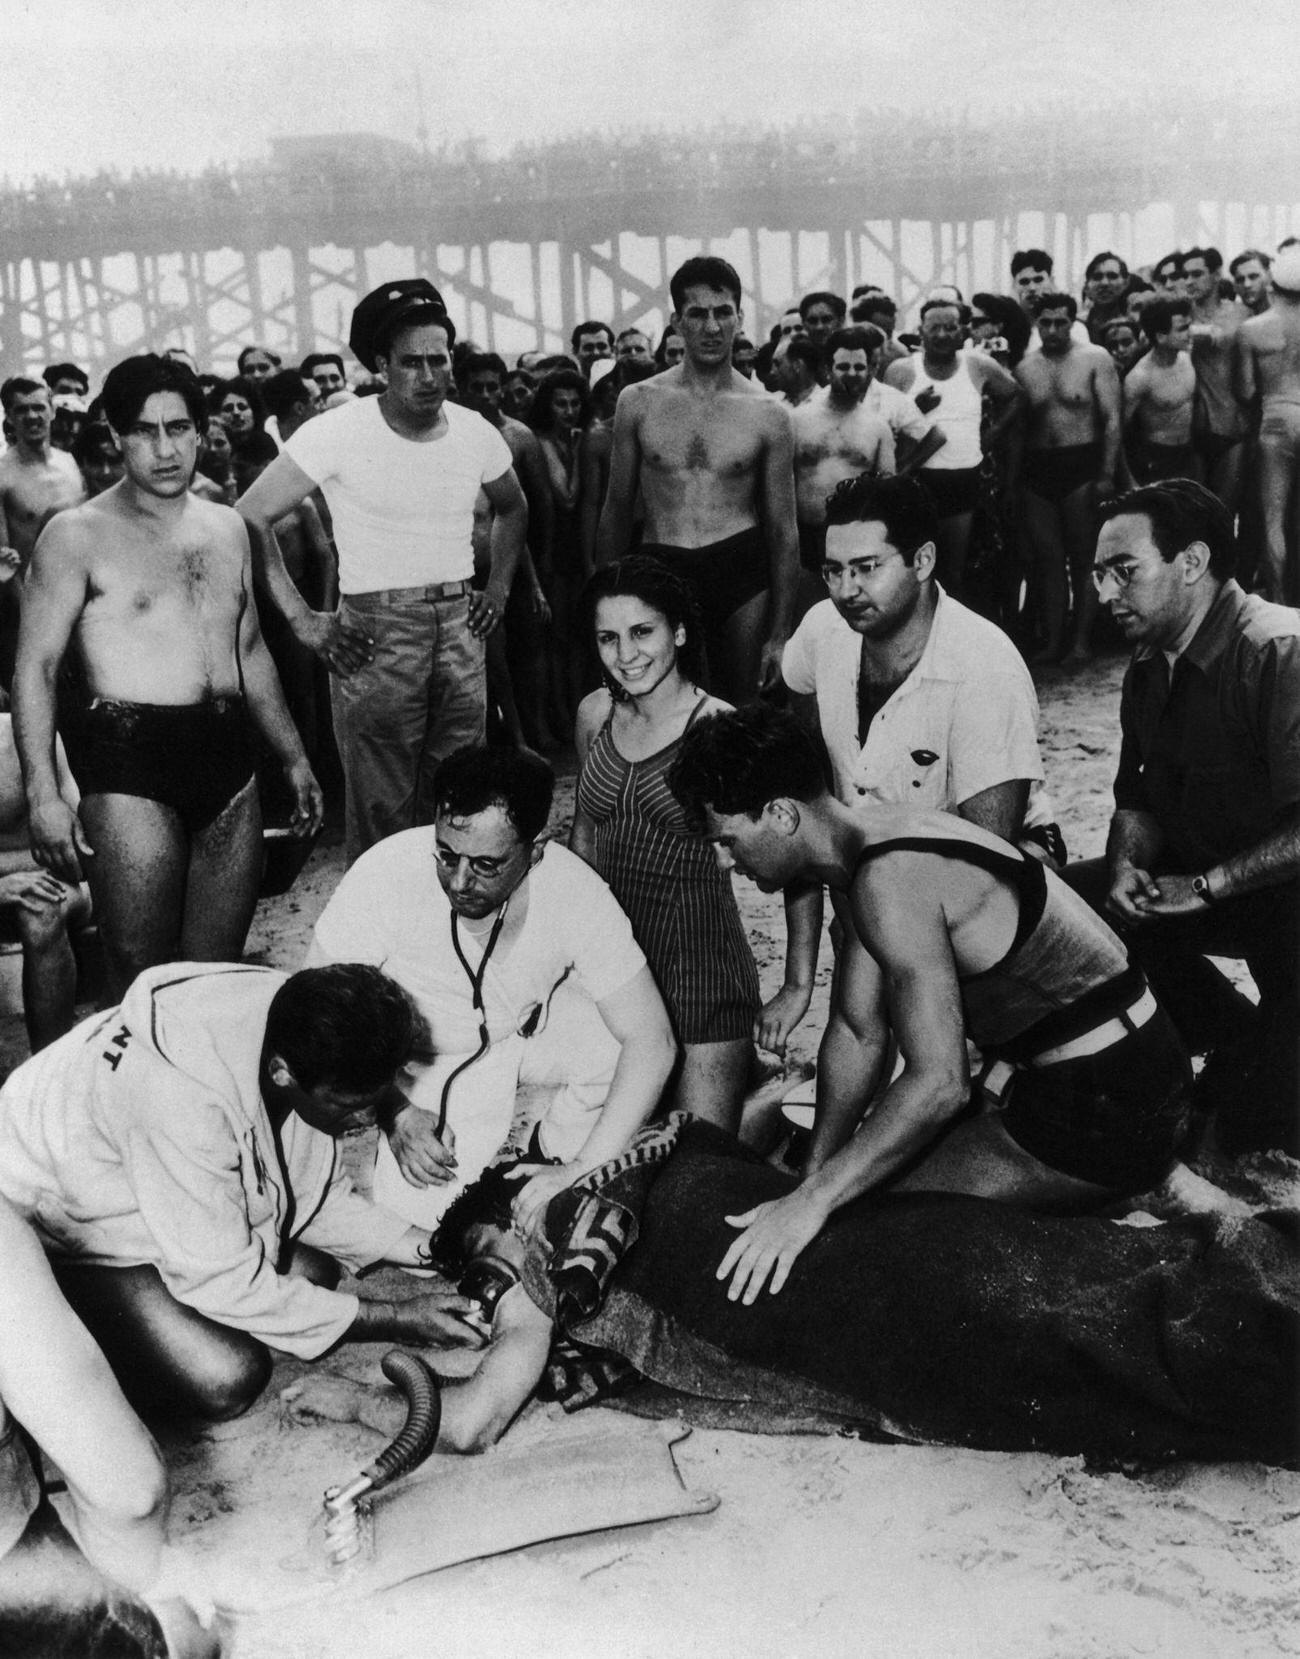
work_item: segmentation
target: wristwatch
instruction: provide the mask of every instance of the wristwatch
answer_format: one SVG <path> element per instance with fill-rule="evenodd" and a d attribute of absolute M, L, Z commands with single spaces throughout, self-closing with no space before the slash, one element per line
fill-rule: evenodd
<path fill-rule="evenodd" d="M 1215 896 L 1212 892 L 1207 874 L 1200 874 L 1193 877 L 1191 884 L 1192 893 L 1198 898 L 1208 905 L 1216 904 Z"/>

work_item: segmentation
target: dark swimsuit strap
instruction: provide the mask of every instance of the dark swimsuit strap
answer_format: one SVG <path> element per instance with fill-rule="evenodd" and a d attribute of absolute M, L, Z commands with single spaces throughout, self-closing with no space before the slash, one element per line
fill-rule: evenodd
<path fill-rule="evenodd" d="M 895 838 L 864 848 L 857 861 L 855 871 L 871 860 L 893 851 L 915 851 L 960 859 L 1010 883 L 1016 892 L 1018 901 L 1017 927 L 1011 946 L 997 964 L 981 971 L 981 975 L 999 968 L 1014 955 L 1038 924 L 1046 904 L 1047 889 L 1044 865 L 1015 849 L 1001 850 L 955 838 L 935 836 Z"/>

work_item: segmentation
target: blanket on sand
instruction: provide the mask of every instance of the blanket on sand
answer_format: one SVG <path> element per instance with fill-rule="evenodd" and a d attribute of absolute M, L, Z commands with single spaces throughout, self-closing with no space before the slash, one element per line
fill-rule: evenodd
<path fill-rule="evenodd" d="M 1243 1222 L 1205 1215 L 1142 1229 L 1101 1218 L 1036 1215 L 986 1200 L 939 1194 L 869 1196 L 843 1208 L 799 1258 L 784 1289 L 747 1307 L 730 1300 L 714 1272 L 735 1232 L 725 1219 L 790 1190 L 794 1182 L 707 1125 L 690 1122 L 665 1160 L 615 1169 L 603 1191 L 633 1222 L 620 1225 L 626 1248 L 594 1313 L 567 1297 L 559 1334 L 623 1360 L 657 1384 L 695 1397 L 837 1416 L 881 1437 L 991 1449 L 1082 1454 L 1102 1464 L 1181 1457 L 1294 1463 L 1300 1455 L 1300 1252 L 1295 1213 L 1274 1211 Z M 547 1223 L 554 1255 L 535 1254 L 524 1276 L 531 1295 L 553 1316 L 574 1209 L 553 1205 Z"/>

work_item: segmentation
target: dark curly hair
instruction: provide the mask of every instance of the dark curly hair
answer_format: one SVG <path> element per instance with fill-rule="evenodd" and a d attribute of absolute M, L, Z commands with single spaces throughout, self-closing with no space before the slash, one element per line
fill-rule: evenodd
<path fill-rule="evenodd" d="M 678 651 L 678 666 L 683 677 L 698 683 L 703 673 L 702 628 L 698 607 L 690 587 L 656 558 L 645 554 L 632 554 L 599 568 L 586 584 L 581 601 L 584 630 L 589 637 L 594 635 L 596 609 L 601 600 L 623 596 L 635 598 L 664 617 L 673 631 L 682 626 L 687 639 Z M 603 682 L 615 701 L 626 701 L 629 694 L 602 669 Z"/>
<path fill-rule="evenodd" d="M 430 1242 L 429 1253 L 432 1267 L 455 1283 L 463 1276 L 471 1261 L 467 1241 L 469 1232 L 476 1226 L 488 1224 L 508 1231 L 512 1220 L 512 1204 L 521 1184 L 508 1178 L 512 1171 L 533 1160 L 517 1159 L 488 1167 L 460 1193 L 443 1214 Z"/>
<path fill-rule="evenodd" d="M 793 715 L 760 704 L 700 718 L 686 733 L 668 773 L 669 787 L 686 808 L 701 819 L 706 806 L 725 816 L 746 815 L 756 819 L 769 801 L 785 797 L 810 803 L 829 791 L 823 760 L 817 744 Z"/>

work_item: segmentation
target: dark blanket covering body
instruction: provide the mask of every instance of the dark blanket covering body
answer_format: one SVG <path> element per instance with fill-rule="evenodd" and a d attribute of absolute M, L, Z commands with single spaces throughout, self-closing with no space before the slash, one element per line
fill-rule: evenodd
<path fill-rule="evenodd" d="M 1294 1215 L 1280 1213 L 1236 1223 L 1207 1215 L 1142 1229 L 1099 1218 L 1039 1216 L 986 1200 L 938 1194 L 867 1197 L 843 1208 L 798 1259 L 783 1290 L 748 1307 L 730 1301 L 714 1273 L 736 1231 L 724 1219 L 789 1190 L 793 1182 L 708 1125 L 689 1123 L 666 1161 L 610 1185 L 635 1216 L 634 1237 L 594 1315 L 569 1308 L 560 1323 L 568 1338 L 627 1359 L 643 1376 L 682 1393 L 722 1401 L 748 1400 L 838 1414 L 883 1437 L 991 1449 L 1083 1454 L 1096 1461 L 1251 1458 L 1289 1464 L 1300 1456 L 1297 1355 L 1300 1350 L 1300 1264 Z M 558 1224 L 547 1218 L 557 1256 L 532 1262 L 525 1276 L 534 1299 L 555 1314 L 554 1273 L 563 1256 L 563 1211 Z"/>

